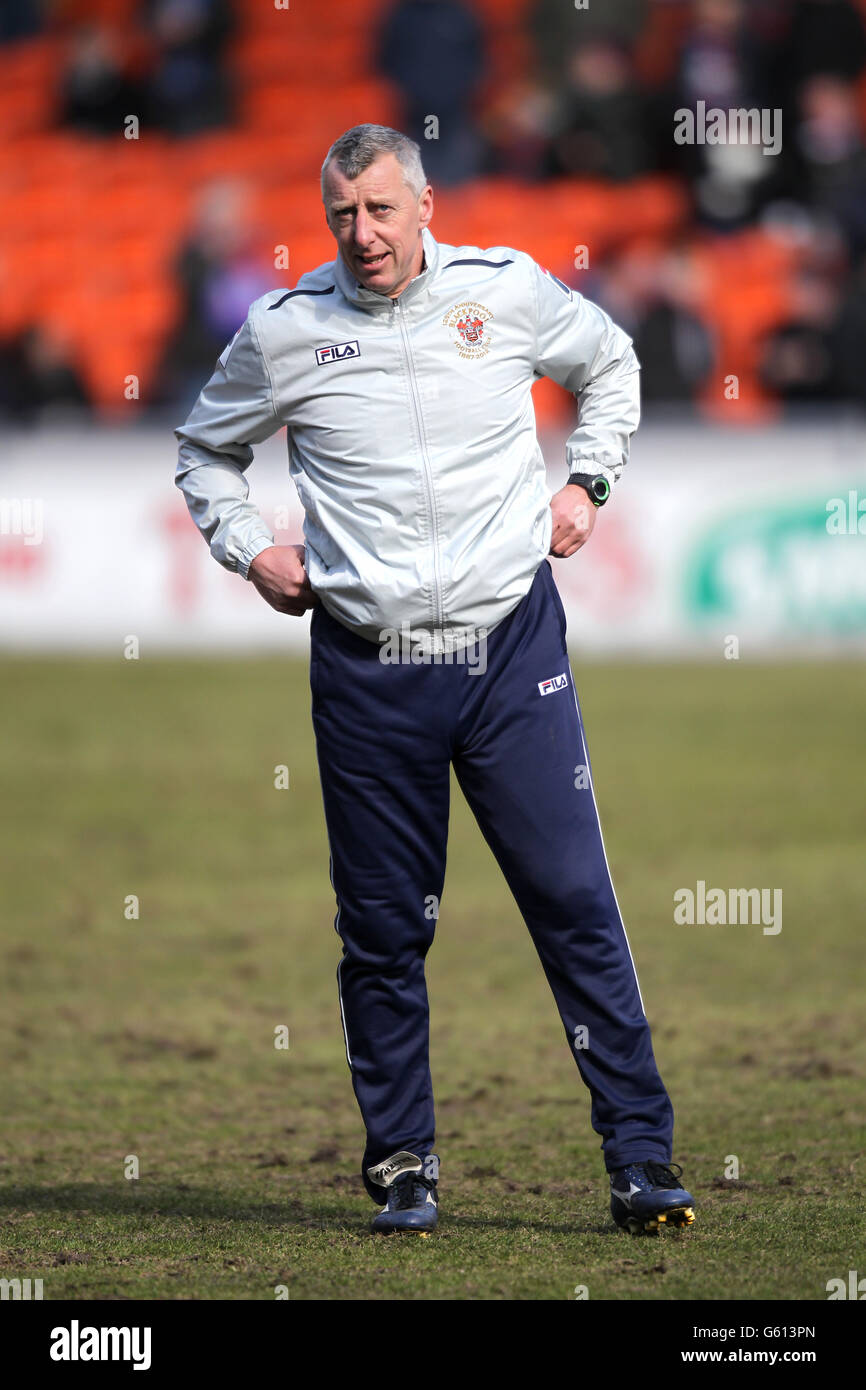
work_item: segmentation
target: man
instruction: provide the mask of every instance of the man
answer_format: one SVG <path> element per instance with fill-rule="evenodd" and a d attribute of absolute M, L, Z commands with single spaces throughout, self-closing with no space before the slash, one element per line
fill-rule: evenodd
<path fill-rule="evenodd" d="M 279 612 L 300 615 L 312 607 L 310 682 L 342 956 L 337 973 L 347 1060 L 367 1132 L 361 1173 L 369 1195 L 384 1205 L 372 1230 L 429 1232 L 437 1223 L 439 1159 L 435 1153 L 424 967 L 444 882 L 450 764 L 515 896 L 539 953 L 592 1104 L 592 1125 L 602 1137 L 614 1220 L 632 1231 L 691 1223 L 693 1200 L 670 1167 L 673 1111 L 656 1067 L 636 975 L 608 869 L 565 638 L 565 619 L 546 556 L 570 557 L 585 543 L 624 463 L 639 414 L 638 367 L 629 339 L 602 313 L 514 249 L 440 246 L 429 232 L 434 200 L 415 143 L 390 128 L 365 124 L 334 143 L 322 167 L 322 197 L 339 256 L 302 277 L 296 288 L 257 299 L 181 429 L 177 482 L 216 560 L 245 576 Z M 255 444 L 287 425 L 290 469 L 305 511 L 305 546 L 279 546 L 249 500 L 245 475 Z M 530 387 L 545 374 L 577 395 L 581 420 L 568 441 L 569 482 L 551 499 L 535 430 Z"/>

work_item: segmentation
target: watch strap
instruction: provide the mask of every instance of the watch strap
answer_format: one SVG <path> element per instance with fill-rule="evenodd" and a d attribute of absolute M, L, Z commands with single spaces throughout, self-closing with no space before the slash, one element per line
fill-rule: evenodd
<path fill-rule="evenodd" d="M 601 506 L 609 499 L 611 491 L 609 480 L 603 475 L 594 475 L 578 473 L 573 473 L 568 477 L 567 485 L 579 485 L 585 489 L 596 506 Z"/>

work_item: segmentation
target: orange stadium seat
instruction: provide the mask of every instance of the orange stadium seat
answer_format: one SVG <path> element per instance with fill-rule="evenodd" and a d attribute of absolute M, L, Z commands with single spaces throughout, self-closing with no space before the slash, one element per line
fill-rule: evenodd
<path fill-rule="evenodd" d="M 97 147 L 92 158 L 91 183 L 117 188 L 160 182 L 167 183 L 170 179 L 170 166 L 176 146 L 174 142 L 159 133 L 146 130 L 139 140 L 127 140 L 121 136 L 114 139 L 93 142 Z"/>
<path fill-rule="evenodd" d="M 89 243 L 76 240 L 66 231 L 56 227 L 50 235 L 33 235 L 29 240 L 19 243 L 13 252 L 11 242 L 6 250 L 11 253 L 11 261 L 20 280 L 26 283 L 35 309 L 37 300 L 56 291 L 72 268 L 89 253 Z"/>
<path fill-rule="evenodd" d="M 55 21 L 66 27 L 76 27 L 80 25 L 99 23 L 108 26 L 129 28 L 134 23 L 137 12 L 140 8 L 139 0 L 61 0 L 56 6 Z"/>
<path fill-rule="evenodd" d="M 652 4 L 647 7 L 646 24 L 639 38 L 635 54 L 635 71 L 640 81 L 652 87 L 659 87 L 673 77 L 680 54 L 682 44 L 692 18 L 690 6 L 675 4 Z"/>
<path fill-rule="evenodd" d="M 20 260 L 8 244 L 0 246 L 0 338 L 11 336 L 24 326 L 32 316 L 32 294 L 26 271 L 22 271 Z"/>
<path fill-rule="evenodd" d="M 590 266 L 597 265 L 617 239 L 620 229 L 618 221 L 617 190 L 605 184 L 593 180 L 575 179 L 562 179 L 548 185 L 541 184 L 538 190 L 545 223 L 561 230 L 563 248 L 570 250 L 572 260 L 580 253 L 582 260 L 587 258 Z"/>
<path fill-rule="evenodd" d="M 271 181 L 281 178 L 289 180 L 314 165 L 293 133 L 282 129 L 271 131 L 246 129 L 227 132 L 217 132 L 178 145 L 171 153 L 169 169 L 175 187 L 194 190 L 211 181 L 226 178 L 238 178 L 253 181 Z"/>
<path fill-rule="evenodd" d="M 338 133 L 357 123 L 373 120 L 383 124 L 392 124 L 398 119 L 398 110 L 394 92 L 390 85 L 375 79 L 366 79 L 338 86 L 323 102 L 321 84 L 312 80 L 304 85 L 282 81 L 257 84 L 245 93 L 242 106 L 244 120 L 255 128 L 276 132 L 293 131 L 299 141 L 315 141 L 326 149 Z"/>
<path fill-rule="evenodd" d="M 309 185 L 299 189 L 286 185 L 259 190 L 252 201 L 251 212 L 259 224 L 277 237 L 289 234 L 294 236 L 317 235 L 325 224 L 324 211 L 319 195 L 317 183 L 311 179 Z"/>
<path fill-rule="evenodd" d="M 791 309 L 790 280 L 799 256 L 797 249 L 759 230 L 748 230 L 727 238 L 704 238 L 692 252 L 700 265 L 705 291 L 701 312 L 716 333 L 718 370 L 702 397 L 702 410 L 711 418 L 730 424 L 756 424 L 772 417 L 778 408 L 757 377 L 766 336 L 784 323 Z M 720 380 L 731 375 L 737 376 L 739 396 L 735 404 L 725 400 L 719 386 Z"/>
<path fill-rule="evenodd" d="M 478 11 L 489 27 L 507 24 L 517 27 L 527 19 L 532 7 L 532 0 L 474 0 L 473 8 Z"/>
<path fill-rule="evenodd" d="M 359 74 L 359 38 L 353 33 L 336 33 L 332 35 L 287 30 L 284 36 L 276 36 L 266 32 L 254 32 L 243 35 L 232 47 L 229 56 L 230 66 L 238 79 L 248 83 L 279 81 L 310 80 L 317 73 L 326 73 L 328 89 L 342 82 L 356 80 Z"/>
<path fill-rule="evenodd" d="M 572 395 L 548 378 L 541 378 L 532 386 L 532 399 L 537 423 L 541 429 L 551 429 L 564 423 L 570 419 L 576 420 L 576 402 Z"/>
<path fill-rule="evenodd" d="M 0 86 L 0 139 L 6 141 L 47 127 L 54 119 L 55 102 L 53 93 L 48 87 L 28 86 L 8 88 Z"/>
<path fill-rule="evenodd" d="M 245 32 L 267 33 L 281 40 L 287 31 L 300 32 L 312 32 L 322 35 L 341 34 L 347 31 L 366 33 L 376 26 L 391 6 L 392 0 L 329 0 L 325 7 L 320 0 L 289 0 L 288 8 L 276 8 L 276 0 L 269 3 L 245 5 L 238 13 Z"/>
<path fill-rule="evenodd" d="M 148 286 L 162 283 L 170 272 L 171 265 L 176 253 L 177 239 L 173 231 L 159 238 L 154 236 L 151 231 L 140 234 L 113 236 L 96 245 L 99 255 L 129 287 Z"/>
<path fill-rule="evenodd" d="M 162 238 L 167 231 L 180 232 L 185 223 L 188 207 L 188 196 L 182 191 L 179 195 L 171 184 L 164 181 L 122 187 L 116 191 L 103 188 L 95 190 L 83 199 L 83 214 L 90 226 L 94 236 L 101 239 L 108 235 L 118 236 L 154 233 Z"/>
<path fill-rule="evenodd" d="M 152 340 L 146 343 L 122 342 L 113 343 L 95 338 L 78 348 L 77 358 L 80 369 L 90 394 L 102 414 L 120 421 L 133 418 L 138 408 L 138 401 L 147 394 L 160 352 L 158 340 Z M 132 374 L 138 378 L 139 397 L 129 400 L 125 397 L 125 383 Z"/>
<path fill-rule="evenodd" d="M 500 90 L 504 84 L 509 84 L 531 72 L 533 65 L 533 50 L 531 42 L 524 32 L 517 30 L 503 30 L 490 35 L 487 48 L 488 64 L 488 72 L 484 85 L 485 89 Z"/>
<path fill-rule="evenodd" d="M 44 91 L 50 91 L 55 83 L 57 74 L 61 67 L 65 41 L 57 35 L 42 35 L 9 43 L 2 47 L 3 88 L 8 91 L 26 87 L 37 87 Z"/>
<path fill-rule="evenodd" d="M 285 283 L 293 287 L 301 275 L 335 259 L 336 253 L 336 244 L 323 223 L 321 232 L 292 237 L 288 240 L 290 263 L 288 271 L 274 271 L 274 286 Z"/>
<path fill-rule="evenodd" d="M 88 186 L 95 179 L 101 166 L 99 141 L 85 141 L 71 133 L 50 130 L 42 132 L 34 132 L 9 142 L 0 142 L 0 165 L 22 189 L 38 183 L 75 184 L 80 189 Z"/>
<path fill-rule="evenodd" d="M 626 186 L 618 185 L 611 191 L 611 213 L 615 226 L 622 229 L 623 235 L 617 240 L 630 240 L 634 238 L 669 237 L 684 223 L 690 209 L 688 196 L 678 181 L 662 176 L 651 176 L 636 180 Z"/>

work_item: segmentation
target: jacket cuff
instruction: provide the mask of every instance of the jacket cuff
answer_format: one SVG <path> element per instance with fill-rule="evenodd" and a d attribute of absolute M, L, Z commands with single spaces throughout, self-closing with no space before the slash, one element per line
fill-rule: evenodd
<path fill-rule="evenodd" d="M 601 462 L 595 459 L 575 457 L 569 454 L 566 459 L 568 472 L 568 476 L 575 474 L 584 474 L 592 477 L 603 476 L 608 482 L 612 491 L 617 483 L 621 470 L 611 464 Z"/>
<path fill-rule="evenodd" d="M 269 539 L 260 537 L 243 550 L 237 560 L 237 572 L 245 579 L 249 580 L 249 568 L 255 558 L 264 550 L 272 547 L 275 543 L 273 538 Z"/>

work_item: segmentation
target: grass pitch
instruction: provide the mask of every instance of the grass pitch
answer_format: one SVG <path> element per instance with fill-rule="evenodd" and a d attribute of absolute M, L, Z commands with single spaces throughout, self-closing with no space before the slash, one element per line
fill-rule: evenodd
<path fill-rule="evenodd" d="M 864 1267 L 862 947 L 864 912 L 863 716 L 866 673 L 861 665 L 586 666 L 574 660 L 609 855 L 653 1031 L 657 1059 L 676 1108 L 675 1156 L 698 1203 L 693 1229 L 636 1241 L 611 1226 L 600 1148 L 583 1088 L 531 943 L 495 864 L 455 787 L 447 883 L 429 968 L 443 1222 L 433 1239 L 373 1239 L 366 1230 L 373 1209 L 357 1177 L 363 1137 L 345 1060 L 334 976 L 338 953 L 304 662 L 6 661 L 1 683 L 4 872 L 0 1276 L 43 1278 L 45 1299 L 272 1299 L 281 1284 L 293 1299 L 571 1299 L 578 1284 L 594 1299 L 826 1299 L 826 1281 Z M 783 930 L 771 937 L 758 926 L 674 926 L 673 893 L 702 879 L 709 886 L 783 888 Z M 277 765 L 289 766 L 289 790 L 274 788 Z M 288 1027 L 288 1049 L 273 1046 L 279 1027 Z M 138 897 L 138 918 L 124 915 L 130 894 Z"/>

